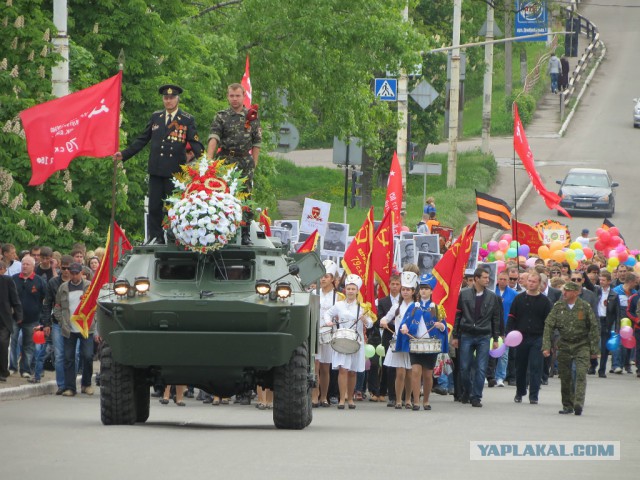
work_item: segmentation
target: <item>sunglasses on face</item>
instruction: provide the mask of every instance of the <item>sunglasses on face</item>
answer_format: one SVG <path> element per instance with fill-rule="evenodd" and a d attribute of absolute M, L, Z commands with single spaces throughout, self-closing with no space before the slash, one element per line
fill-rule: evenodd
<path fill-rule="evenodd" d="M 583 280 L 583 278 L 579 277 L 575 278 L 572 278 L 571 281 L 576 282 L 582 282 Z"/>
<path fill-rule="evenodd" d="M 509 277 L 508 280 L 511 281 L 518 281 L 519 278 L 517 277 Z"/>
<path fill-rule="evenodd" d="M 559 271 L 551 271 L 550 274 L 553 275 L 559 275 L 562 273 Z"/>
<path fill-rule="evenodd" d="M 67 266 L 61 266 L 61 268 L 60 266 L 61 270 L 68 270 L 71 268 Z"/>

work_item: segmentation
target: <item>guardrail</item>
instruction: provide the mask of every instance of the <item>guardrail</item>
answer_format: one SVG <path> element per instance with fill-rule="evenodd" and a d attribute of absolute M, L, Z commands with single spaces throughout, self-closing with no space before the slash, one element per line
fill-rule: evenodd
<path fill-rule="evenodd" d="M 566 7 L 565 12 L 568 18 L 575 18 L 579 19 L 580 30 L 579 33 L 585 35 L 590 41 L 584 52 L 578 62 L 569 79 L 567 88 L 560 93 L 560 121 L 564 120 L 566 109 L 575 93 L 583 75 L 587 72 L 589 65 L 594 58 L 598 49 L 602 47 L 599 31 L 596 25 L 575 11 L 575 6 Z"/>

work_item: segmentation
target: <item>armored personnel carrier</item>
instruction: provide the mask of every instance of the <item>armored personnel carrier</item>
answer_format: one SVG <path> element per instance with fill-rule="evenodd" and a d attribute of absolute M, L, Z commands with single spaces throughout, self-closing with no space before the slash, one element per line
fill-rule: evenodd
<path fill-rule="evenodd" d="M 101 420 L 104 425 L 132 424 L 147 421 L 150 411 L 150 386 L 155 385 L 191 385 L 222 397 L 241 394 L 260 385 L 274 391 L 273 419 L 276 427 L 284 429 L 304 429 L 312 420 L 310 391 L 314 382 L 314 361 L 319 308 L 318 297 L 307 292 L 304 288 L 324 275 L 324 268 L 316 253 L 288 255 L 277 240 L 268 238 L 253 224 L 251 228 L 252 246 L 241 246 L 240 240 L 208 253 L 189 251 L 180 246 L 166 245 L 147 245 L 135 247 L 122 261 L 115 273 L 117 280 L 99 298 L 96 316 L 98 331 L 105 341 L 101 350 Z"/>

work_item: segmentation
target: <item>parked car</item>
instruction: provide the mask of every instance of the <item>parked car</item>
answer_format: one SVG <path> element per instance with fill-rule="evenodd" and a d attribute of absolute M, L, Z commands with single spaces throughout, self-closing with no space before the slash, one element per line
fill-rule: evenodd
<path fill-rule="evenodd" d="M 636 128 L 640 127 L 640 98 L 635 98 L 637 99 L 633 99 L 635 105 L 634 108 L 634 127 Z"/>
<path fill-rule="evenodd" d="M 612 182 L 611 178 L 607 171 L 603 169 L 581 168 L 574 168 L 569 171 L 564 179 L 555 181 L 560 185 L 559 194 L 562 198 L 560 205 L 570 213 L 587 212 L 597 213 L 601 212 L 606 216 L 613 216 L 615 209 L 615 195 L 613 189 L 619 185 L 617 182 Z"/>

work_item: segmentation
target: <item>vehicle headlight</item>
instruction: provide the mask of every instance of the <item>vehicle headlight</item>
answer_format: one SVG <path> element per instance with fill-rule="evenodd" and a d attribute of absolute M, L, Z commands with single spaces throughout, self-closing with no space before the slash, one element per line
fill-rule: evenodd
<path fill-rule="evenodd" d="M 260 279 L 256 281 L 255 289 L 257 294 L 261 296 L 265 296 L 269 294 L 271 290 L 271 286 L 268 280 L 264 279 Z"/>
<path fill-rule="evenodd" d="M 597 199 L 602 202 L 609 202 L 609 195 L 605 195 L 600 197 Z"/>
<path fill-rule="evenodd" d="M 135 278 L 134 284 L 135 290 L 136 290 L 138 294 L 143 295 L 147 293 L 150 288 L 150 282 L 148 277 L 144 276 L 139 276 Z"/>
<path fill-rule="evenodd" d="M 114 286 L 114 290 L 115 294 L 121 297 L 122 297 L 126 296 L 129 290 L 130 286 L 129 282 L 125 279 L 119 279 L 115 281 Z"/>
<path fill-rule="evenodd" d="M 281 299 L 285 299 L 291 296 L 292 291 L 291 286 L 289 282 L 279 282 L 276 287 L 276 291 L 277 297 Z"/>

